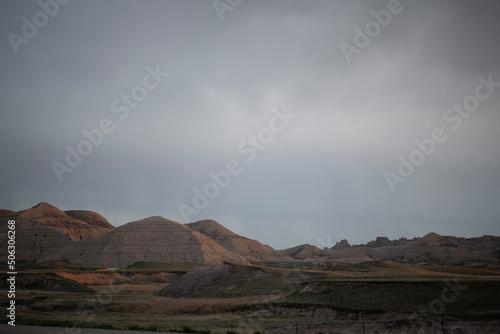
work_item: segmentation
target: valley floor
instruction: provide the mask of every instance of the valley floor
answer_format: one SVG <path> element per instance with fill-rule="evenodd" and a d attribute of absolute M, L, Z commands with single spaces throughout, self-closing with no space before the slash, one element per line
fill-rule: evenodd
<path fill-rule="evenodd" d="M 169 283 L 160 280 L 180 281 L 185 273 L 193 269 L 193 265 L 166 264 L 162 267 L 157 264 L 145 265 L 117 272 L 61 266 L 57 268 L 26 268 L 23 273 L 46 278 L 58 271 L 77 285 L 79 280 L 86 289 L 64 284 L 54 285 L 63 290 L 53 291 L 31 280 L 30 286 L 18 289 L 16 295 L 16 324 L 67 327 L 63 332 L 71 333 L 73 328 L 92 328 L 172 332 L 225 333 L 229 332 L 240 333 L 364 333 L 382 333 L 442 333 L 444 327 L 445 333 L 498 333 L 500 329 L 500 268 L 467 268 L 438 266 L 404 267 L 375 262 L 324 270 L 307 270 L 261 267 L 251 267 L 252 273 L 259 269 L 265 274 L 248 276 L 247 266 L 239 266 L 219 284 L 199 290 L 196 296 L 189 298 L 172 298 L 154 295 Z M 4 308 L 7 292 L 2 289 L 0 300 Z M 98 284 L 92 284 L 93 274 Z M 22 271 L 17 275 L 23 277 Z"/>

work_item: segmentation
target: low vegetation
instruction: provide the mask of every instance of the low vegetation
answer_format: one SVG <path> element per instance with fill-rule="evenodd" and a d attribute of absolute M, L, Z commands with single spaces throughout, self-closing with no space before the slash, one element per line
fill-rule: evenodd
<path fill-rule="evenodd" d="M 128 272 L 161 271 L 175 273 L 185 273 L 193 269 L 203 267 L 208 267 L 209 265 L 205 264 L 189 262 L 174 262 L 176 263 L 168 262 L 137 262 L 119 271 Z"/>
<path fill-rule="evenodd" d="M 329 282 L 320 282 L 316 291 L 309 291 L 297 290 L 279 301 L 284 304 L 305 305 L 316 305 L 327 306 L 341 310 L 380 311 L 407 312 L 418 312 L 423 307 L 428 307 L 436 300 L 444 302 L 435 302 L 439 307 L 439 314 L 471 319 L 500 317 L 500 281 L 478 281 L 468 280 L 466 281 L 434 281 L 412 282 L 390 281 L 371 281 L 347 283 Z"/>
<path fill-rule="evenodd" d="M 433 301 L 443 299 L 443 289 L 459 284 L 458 293 L 445 293 L 444 310 L 438 314 L 446 319 L 487 320 L 500 318 L 500 273 L 498 268 L 470 268 L 439 266 L 406 267 L 379 262 L 370 262 L 328 270 L 304 270 L 262 267 L 234 266 L 234 270 L 222 280 L 198 290 L 193 298 L 172 298 L 154 295 L 168 283 L 137 282 L 133 284 L 85 285 L 85 291 L 52 291 L 31 286 L 20 287 L 16 296 L 18 311 L 17 324 L 151 331 L 166 331 L 182 333 L 217 334 L 231 332 L 239 334 L 261 332 L 270 327 L 345 324 L 375 321 L 369 316 L 370 312 L 390 312 L 397 314 L 416 312 L 429 307 Z M 175 272 L 181 281 L 183 273 L 198 268 L 199 264 L 175 263 L 137 263 L 121 271 L 125 273 L 144 272 Z M 99 270 L 59 262 L 46 264 L 26 264 L 25 269 L 34 274 L 39 269 L 39 275 L 46 275 L 50 267 L 66 272 L 103 272 Z M 340 311 L 338 318 L 334 318 L 314 311 L 323 308 Z M 5 293 L 1 292 L 1 306 L 5 305 Z M 345 317 L 339 315 L 346 310 Z"/>

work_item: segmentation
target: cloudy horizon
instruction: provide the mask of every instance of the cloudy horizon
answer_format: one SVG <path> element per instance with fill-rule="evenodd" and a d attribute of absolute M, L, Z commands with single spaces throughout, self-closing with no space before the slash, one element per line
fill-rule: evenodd
<path fill-rule="evenodd" d="M 500 32 L 498 1 L 267 1 L 55 1 L 8 1 L 0 2 L 2 112 L 0 126 L 2 163 L 0 169 L 0 209 L 23 210 L 45 201 L 63 210 L 79 209 L 99 212 L 115 226 L 156 215 L 183 223 L 213 218 L 234 232 L 280 249 L 307 243 L 326 248 L 345 238 L 352 244 L 362 244 L 381 236 L 414 238 L 431 232 L 466 237 L 500 234 L 500 112 L 500 44 L 495 41 Z"/>

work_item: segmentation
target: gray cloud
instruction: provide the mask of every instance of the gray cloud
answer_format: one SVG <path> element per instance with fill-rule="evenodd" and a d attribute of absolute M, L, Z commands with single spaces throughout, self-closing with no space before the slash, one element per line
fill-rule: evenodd
<path fill-rule="evenodd" d="M 333 242 L 346 238 L 355 243 L 365 242 L 379 235 L 412 237 L 431 232 L 468 236 L 500 233 L 498 226 L 500 190 L 498 136 L 500 92 L 495 93 L 455 131 L 443 119 L 443 112 L 473 93 L 480 76 L 491 74 L 500 82 L 499 44 L 495 42 L 500 30 L 497 1 L 401 1 L 403 9 L 348 65 L 338 45 L 342 42 L 353 43 L 355 25 L 361 28 L 373 18 L 369 11 L 387 9 L 387 1 L 244 1 L 220 21 L 210 1 L 74 1 L 59 7 L 59 12 L 26 44 L 21 44 L 17 55 L 13 50 L 6 33 L 21 34 L 22 16 L 30 19 L 40 8 L 36 2 L 4 1 L 0 4 L 0 30 L 3 36 L 0 49 L 1 85 L 0 151 L 2 158 L 0 177 L 0 207 L 20 210 L 44 200 L 64 209 L 90 209 L 102 213 L 115 225 L 152 215 L 181 220 L 178 204 L 192 201 L 194 187 L 201 189 L 210 179 L 208 172 L 221 170 L 233 158 L 241 163 L 242 171 L 194 220 L 212 217 L 236 232 L 283 249 L 300 243 L 316 243 L 330 235 Z M 392 194 L 384 178 L 385 170 L 397 170 L 399 154 L 407 157 L 416 147 L 413 140 L 428 138 L 435 127 L 443 128 L 449 138 Z M 84 137 L 80 131 L 96 128 L 103 117 L 111 119 L 116 128 L 60 184 L 50 164 L 54 161 L 64 162 L 66 145 L 74 148 Z M 236 151 L 239 144 L 268 125 L 274 108 L 285 108 L 298 117 L 249 163 Z M 111 102 L 141 83 L 148 66 L 157 66 L 171 74 L 123 121 L 111 109 Z"/>

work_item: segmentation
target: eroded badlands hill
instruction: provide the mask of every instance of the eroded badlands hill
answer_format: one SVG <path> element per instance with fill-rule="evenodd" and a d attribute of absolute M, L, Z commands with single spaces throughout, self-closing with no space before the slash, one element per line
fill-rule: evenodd
<path fill-rule="evenodd" d="M 430 233 L 423 237 L 410 240 L 403 238 L 392 241 L 385 237 L 380 237 L 364 245 L 350 245 L 345 241 L 330 248 L 321 249 L 310 245 L 303 245 L 279 251 L 298 260 L 324 262 L 333 264 L 344 263 L 358 263 L 370 261 L 390 261 L 402 264 L 412 265 L 416 264 L 435 263 L 449 265 L 498 265 L 500 258 L 499 254 L 500 248 L 500 237 L 486 236 L 475 238 L 460 238 L 449 236 L 444 236 L 434 233 Z"/>
<path fill-rule="evenodd" d="M 431 263 L 450 265 L 491 265 L 496 266 L 500 264 L 500 237 L 486 236 L 475 238 L 460 238 L 430 233 L 422 238 L 390 240 L 383 236 L 365 244 L 352 246 L 344 239 L 331 248 L 320 249 L 311 245 L 303 245 L 279 251 L 257 241 L 238 235 L 213 220 L 205 220 L 185 225 L 160 217 L 152 217 L 123 225 L 116 229 L 103 217 L 96 212 L 82 210 L 62 211 L 47 203 L 43 202 L 31 208 L 21 211 L 0 210 L 0 244 L 5 245 L 7 241 L 7 222 L 12 219 L 16 221 L 16 259 L 39 262 L 51 260 L 67 260 L 87 266 L 100 267 L 122 268 L 137 262 L 190 262 L 212 264 L 227 262 L 249 265 L 249 263 L 285 267 L 324 267 L 346 263 L 358 263 L 376 260 L 408 265 Z M 0 247 L 0 261 L 7 261 L 7 247 Z"/>
<path fill-rule="evenodd" d="M 64 260 L 92 267 L 105 267 L 122 268 L 139 261 L 152 262 L 194 262 L 212 264 L 228 261 L 241 264 L 249 264 L 243 256 L 229 251 L 216 242 L 182 224 L 159 217 L 152 217 L 123 225 L 116 229 L 103 217 L 95 212 L 82 210 L 62 211 L 47 203 L 43 202 L 27 210 L 16 212 L 4 210 L 0 213 L 0 240 L 4 245 L 7 240 L 7 221 L 12 219 L 16 221 L 16 260 L 37 261 Z M 6 261 L 6 248 L 0 249 L 0 261 Z"/>
<path fill-rule="evenodd" d="M 17 260 L 38 261 L 58 251 L 72 242 L 88 239 L 94 239 L 99 238 L 114 229 L 105 218 L 94 212 L 88 211 L 79 211 L 79 214 L 73 217 L 53 206 L 44 202 L 26 210 L 17 212 L 6 210 L 2 211 L 6 214 L 0 215 L 0 241 L 3 246 L 7 239 L 7 224 L 8 220 L 16 220 L 16 256 Z M 0 260 L 6 258 L 6 247 L 0 248 Z"/>
<path fill-rule="evenodd" d="M 71 262 L 93 267 L 113 267 L 122 268 L 137 262 L 192 262 L 216 264 L 225 261 L 229 261 L 242 264 L 249 264 L 242 256 L 228 251 L 214 241 L 180 223 L 157 216 L 129 223 L 119 227 L 99 239 L 82 242 L 72 245 L 49 257 L 49 260 L 67 259 Z"/>
<path fill-rule="evenodd" d="M 241 236 L 229 230 L 214 220 L 203 220 L 193 223 L 185 224 L 190 228 L 204 235 L 213 240 L 229 251 L 242 255 L 247 260 L 252 263 L 258 263 L 287 262 L 294 261 L 290 257 L 275 250 L 271 247 L 254 240 Z"/>
<path fill-rule="evenodd" d="M 104 217 L 97 213 L 92 211 L 84 210 L 72 210 L 68 211 L 64 211 L 65 214 L 75 219 L 83 221 L 92 226 L 100 228 L 108 229 L 112 230 L 114 228 Z"/>

